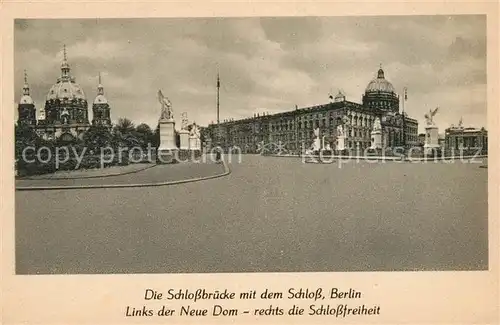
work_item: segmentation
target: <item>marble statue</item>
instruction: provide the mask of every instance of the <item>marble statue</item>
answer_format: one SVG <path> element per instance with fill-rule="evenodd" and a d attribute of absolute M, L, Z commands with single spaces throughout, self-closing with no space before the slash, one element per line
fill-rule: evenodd
<path fill-rule="evenodd" d="M 434 125 L 433 117 L 435 116 L 439 108 L 440 107 L 438 107 L 433 110 L 429 110 L 429 113 L 424 116 L 426 120 L 427 125 Z"/>
<path fill-rule="evenodd" d="M 187 130 L 188 126 L 188 124 L 187 113 L 185 112 L 184 111 L 181 115 L 182 119 L 181 130 Z"/>
<path fill-rule="evenodd" d="M 62 112 L 61 113 L 61 117 L 63 121 L 63 124 L 68 124 L 69 120 L 69 115 L 70 115 L 67 109 L 68 108 L 64 108 Z"/>
<path fill-rule="evenodd" d="M 169 99 L 162 94 L 161 90 L 159 90 L 158 93 L 158 99 L 160 103 L 162 106 L 161 112 L 160 119 L 169 119 L 167 120 L 173 119 L 173 111 L 171 103 Z"/>
<path fill-rule="evenodd" d="M 190 135 L 191 137 L 200 138 L 200 132 L 198 127 L 195 122 L 192 126 L 190 133 Z"/>
<path fill-rule="evenodd" d="M 345 135 L 344 132 L 344 128 L 342 124 L 341 124 L 337 126 L 337 137 L 340 137 Z"/>
<path fill-rule="evenodd" d="M 374 122 L 373 129 L 374 130 L 380 130 L 382 129 L 381 126 L 380 118 L 377 117 Z"/>
<path fill-rule="evenodd" d="M 321 141 L 319 137 L 320 131 L 319 127 L 313 130 L 315 137 L 313 141 L 312 149 L 315 151 L 320 150 L 321 148 Z"/>
<path fill-rule="evenodd" d="M 320 132 L 319 128 L 315 128 L 317 129 L 314 129 L 314 135 L 315 137 L 319 137 L 319 132 Z"/>

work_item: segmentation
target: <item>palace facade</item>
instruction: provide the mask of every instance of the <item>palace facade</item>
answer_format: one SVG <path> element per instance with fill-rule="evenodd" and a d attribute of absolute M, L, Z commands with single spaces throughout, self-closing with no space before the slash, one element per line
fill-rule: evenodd
<path fill-rule="evenodd" d="M 330 97 L 330 102 L 322 105 L 302 108 L 296 108 L 289 111 L 270 115 L 256 115 L 252 118 L 226 121 L 218 124 L 210 124 L 205 131 L 206 147 L 212 147 L 219 146 L 226 150 L 236 146 L 244 153 L 258 153 L 264 144 L 279 144 L 285 151 L 294 152 L 300 152 L 310 148 L 315 137 L 314 130 L 318 129 L 320 138 L 325 147 L 336 149 L 337 141 L 337 126 L 342 125 L 344 130 L 345 137 L 345 146 L 350 150 L 363 150 L 371 146 L 371 132 L 376 118 L 381 119 L 383 147 L 388 148 L 403 146 L 409 147 L 418 145 L 418 121 L 400 112 L 400 98 L 392 85 L 385 77 L 384 71 L 380 68 L 375 79 L 369 82 L 363 95 L 361 104 L 349 101 L 345 97 L 341 92 L 334 98 Z"/>
<path fill-rule="evenodd" d="M 449 152 L 453 151 L 457 154 L 459 150 L 476 151 L 476 153 L 479 149 L 482 154 L 486 154 L 488 151 L 488 134 L 485 128 L 464 127 L 461 122 L 457 127 L 453 125 L 446 129 L 445 131 L 444 148 Z"/>
<path fill-rule="evenodd" d="M 47 140 L 60 139 L 64 141 L 70 141 L 77 138 L 82 139 L 84 132 L 90 128 L 88 113 L 88 103 L 84 91 L 70 72 L 70 67 L 67 59 L 65 47 L 64 46 L 63 60 L 61 66 L 61 75 L 57 80 L 55 84 L 50 88 L 46 97 L 45 106 L 40 109 L 38 120 L 36 117 L 36 109 L 35 104 L 30 95 L 30 89 L 25 72 L 25 82 L 23 88 L 23 94 L 18 105 L 18 124 L 23 124 L 31 126 L 35 129 L 38 135 Z M 99 84 L 97 88 L 97 95 L 93 103 L 93 116 L 92 125 L 100 125 L 105 127 L 111 129 L 110 107 L 104 95 L 104 90 L 99 76 Z"/>

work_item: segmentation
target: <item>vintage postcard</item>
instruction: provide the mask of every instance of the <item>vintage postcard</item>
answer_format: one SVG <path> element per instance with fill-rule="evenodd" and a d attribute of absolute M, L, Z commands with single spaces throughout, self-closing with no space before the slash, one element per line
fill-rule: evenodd
<path fill-rule="evenodd" d="M 229 4 L 121 2 L 123 3 L 6 3 L 2 8 L 2 199 L 3 323 L 8 324 L 188 324 L 267 324 L 498 323 L 498 154 L 498 5 L 494 3 L 363 3 Z"/>

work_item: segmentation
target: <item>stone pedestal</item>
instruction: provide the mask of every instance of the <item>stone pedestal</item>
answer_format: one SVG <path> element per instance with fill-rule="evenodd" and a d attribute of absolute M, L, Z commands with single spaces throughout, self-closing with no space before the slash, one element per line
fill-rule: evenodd
<path fill-rule="evenodd" d="M 183 129 L 179 131 L 180 141 L 180 149 L 183 150 L 188 150 L 190 147 L 189 131 Z"/>
<path fill-rule="evenodd" d="M 200 138 L 199 138 L 195 136 L 190 136 L 189 139 L 189 149 L 192 150 L 201 150 L 201 142 Z"/>
<path fill-rule="evenodd" d="M 341 151 L 345 150 L 346 149 L 345 142 L 345 136 L 339 136 L 338 135 L 337 140 L 336 150 Z"/>
<path fill-rule="evenodd" d="M 430 154 L 437 151 L 440 147 L 439 143 L 438 128 L 437 126 L 433 125 L 430 125 L 426 126 L 425 138 L 424 151 L 426 154 Z"/>
<path fill-rule="evenodd" d="M 382 143 L 382 131 L 380 130 L 373 130 L 371 133 L 371 145 L 370 149 L 382 149 L 383 144 Z"/>
<path fill-rule="evenodd" d="M 160 142 L 158 150 L 170 150 L 177 149 L 175 138 L 175 121 L 172 119 L 159 120 Z"/>
<path fill-rule="evenodd" d="M 315 151 L 319 151 L 321 148 L 321 141 L 319 137 L 316 137 L 313 141 L 312 150 Z"/>
<path fill-rule="evenodd" d="M 157 163 L 171 163 L 175 162 L 175 156 L 178 149 L 176 145 L 175 132 L 175 121 L 172 119 L 159 119 L 159 125 L 160 143 L 157 152 Z"/>

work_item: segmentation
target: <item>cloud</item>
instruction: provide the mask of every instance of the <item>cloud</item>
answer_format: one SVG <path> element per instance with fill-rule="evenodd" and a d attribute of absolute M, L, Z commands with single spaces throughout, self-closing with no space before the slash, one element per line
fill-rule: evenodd
<path fill-rule="evenodd" d="M 221 75 L 221 118 L 245 118 L 262 111 L 275 112 L 327 102 L 329 93 L 342 89 L 350 100 L 359 102 L 367 84 L 375 76 L 380 64 L 399 93 L 405 85 L 409 90 L 408 113 L 423 122 L 423 115 L 429 107 L 442 106 L 438 120 L 445 126 L 456 122 L 460 116 L 476 126 L 486 125 L 486 17 L 474 15 L 455 16 L 332 17 L 199 18 L 139 19 L 15 20 L 15 85 L 16 99 L 21 95 L 23 69 L 27 69 L 33 97 L 38 109 L 43 106 L 46 93 L 60 74 L 62 46 L 66 45 L 72 73 L 83 88 L 90 104 L 96 95 L 97 75 L 101 73 L 113 120 L 126 116 L 138 123 L 145 122 L 155 127 L 160 107 L 156 99 L 156 91 L 161 88 L 172 101 L 176 116 L 187 111 L 189 119 L 205 125 L 215 120 L 216 74 Z"/>

